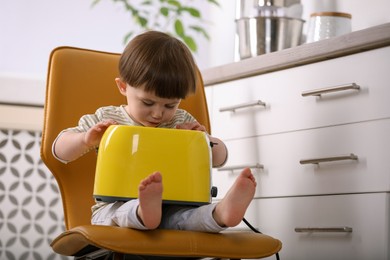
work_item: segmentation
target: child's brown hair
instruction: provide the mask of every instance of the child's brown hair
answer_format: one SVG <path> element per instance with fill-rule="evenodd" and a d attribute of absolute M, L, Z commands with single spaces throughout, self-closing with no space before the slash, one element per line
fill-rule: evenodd
<path fill-rule="evenodd" d="M 146 92 L 153 92 L 156 96 L 164 98 L 179 98 L 183 99 L 189 94 L 195 92 L 197 81 L 197 67 L 191 53 L 184 43 L 177 39 L 167 34 L 156 31 L 148 31 L 137 36 L 129 42 L 121 56 L 119 64 L 119 72 L 122 80 L 132 87 L 144 87 Z"/>

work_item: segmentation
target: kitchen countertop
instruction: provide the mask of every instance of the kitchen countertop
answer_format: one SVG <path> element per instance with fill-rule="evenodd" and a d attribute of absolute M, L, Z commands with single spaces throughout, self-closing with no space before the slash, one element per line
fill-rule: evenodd
<path fill-rule="evenodd" d="M 215 84 L 266 73 L 294 67 L 343 56 L 368 50 L 382 47 L 390 45 L 390 23 L 386 23 L 381 25 L 362 30 L 357 31 L 344 35 L 316 42 L 301 45 L 296 47 L 285 49 L 284 50 L 262 55 L 232 63 L 202 70 L 202 74 L 205 87 Z"/>

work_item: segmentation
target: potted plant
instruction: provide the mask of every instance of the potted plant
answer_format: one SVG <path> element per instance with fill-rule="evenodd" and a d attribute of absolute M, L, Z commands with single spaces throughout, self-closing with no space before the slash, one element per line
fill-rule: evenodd
<path fill-rule="evenodd" d="M 135 24 L 139 29 L 144 30 L 152 29 L 166 32 L 175 35 L 183 41 L 193 52 L 197 52 L 197 45 L 195 39 L 190 34 L 194 32 L 200 34 L 207 39 L 210 38 L 205 28 L 200 25 L 206 22 L 203 18 L 199 9 L 192 4 L 191 6 L 192 0 L 143 0 L 139 1 L 125 0 L 113 0 L 111 1 L 121 3 L 125 9 L 133 19 Z M 135 34 L 136 30 L 130 30 L 124 37 L 124 43 L 126 44 L 133 35 Z M 212 5 L 219 6 L 218 0 L 202 0 Z M 94 0 L 92 6 L 97 4 L 102 0 Z"/>

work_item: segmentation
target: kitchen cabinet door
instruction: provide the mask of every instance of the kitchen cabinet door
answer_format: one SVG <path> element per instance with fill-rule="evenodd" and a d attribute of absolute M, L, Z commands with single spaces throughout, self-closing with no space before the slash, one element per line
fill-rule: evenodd
<path fill-rule="evenodd" d="M 390 66 L 390 47 L 387 47 L 348 56 L 257 76 L 216 85 L 213 87 L 212 124 L 214 134 L 224 139 L 232 139 L 322 127 L 385 118 L 390 118 L 390 103 L 387 99 L 390 95 L 390 74 L 388 70 Z M 317 96 L 318 91 L 323 94 Z M 301 95 L 312 94 L 307 96 Z"/>
<path fill-rule="evenodd" d="M 389 153 L 385 152 L 390 148 L 390 119 L 344 125 L 284 133 L 258 137 L 239 139 L 226 142 L 229 152 L 228 162 L 224 168 L 218 170 L 214 168 L 213 177 L 213 184 L 219 188 L 218 198 L 222 198 L 243 167 L 259 164 L 263 165 L 263 169 L 253 169 L 258 184 L 256 195 L 258 197 L 299 196 L 308 195 L 390 191 L 390 178 Z M 318 161 L 306 163 L 305 159 L 313 159 Z M 242 166 L 235 170 L 229 170 L 229 167 Z M 349 158 L 352 153 L 357 158 Z"/>
<path fill-rule="evenodd" d="M 382 260 L 389 260 L 389 227 L 388 223 L 390 210 L 389 193 L 371 193 L 367 194 L 339 195 L 326 196 L 294 197 L 268 199 L 260 199 L 253 201 L 246 215 L 246 219 L 263 233 L 270 235 L 281 240 L 282 246 L 280 253 L 280 259 L 285 260 L 365 260 L 369 259 Z M 245 224 L 241 224 L 238 228 L 245 228 Z M 276 258 L 273 256 L 265 259 L 269 260 Z"/>

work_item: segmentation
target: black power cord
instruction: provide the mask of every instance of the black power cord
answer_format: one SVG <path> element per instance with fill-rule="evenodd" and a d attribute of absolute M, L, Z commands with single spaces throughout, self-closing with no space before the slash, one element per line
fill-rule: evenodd
<path fill-rule="evenodd" d="M 244 218 L 243 217 L 243 222 L 253 231 L 256 233 L 258 233 L 262 234 L 262 232 L 261 232 L 255 228 Z M 277 260 L 281 260 L 280 259 L 278 252 L 275 254 Z"/>

